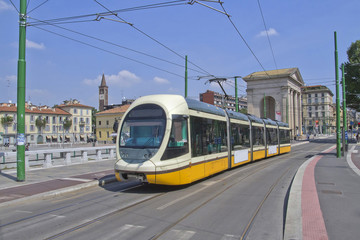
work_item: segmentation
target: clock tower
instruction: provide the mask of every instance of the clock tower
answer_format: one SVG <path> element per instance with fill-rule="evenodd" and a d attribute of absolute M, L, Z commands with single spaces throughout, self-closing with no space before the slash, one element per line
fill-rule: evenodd
<path fill-rule="evenodd" d="M 107 87 L 106 82 L 104 74 L 102 76 L 101 86 L 100 84 L 99 89 L 99 111 L 104 111 L 104 106 L 108 105 L 108 85 Z"/>

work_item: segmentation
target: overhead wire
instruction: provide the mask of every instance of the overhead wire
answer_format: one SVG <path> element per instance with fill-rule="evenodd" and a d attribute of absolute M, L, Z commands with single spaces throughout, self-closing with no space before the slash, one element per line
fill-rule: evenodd
<path fill-rule="evenodd" d="M 156 39 L 152 37 L 148 34 L 144 32 L 138 28 L 133 25 L 129 25 L 136 30 L 150 39 L 154 41 L 160 45 L 176 55 L 182 59 L 185 60 L 185 57 L 181 55 L 167 46 Z M 93 0 L 109 12 L 113 13 L 117 18 L 125 22 L 127 22 L 127 21 L 120 17 L 112 11 L 102 4 L 100 3 L 96 0 Z M 199 66 L 195 64 L 191 61 L 189 61 L 187 62 L 195 66 L 206 73 L 210 75 L 211 75 L 210 73 Z"/>
<path fill-rule="evenodd" d="M 152 65 L 145 63 L 141 61 L 136 60 L 122 55 L 109 50 L 104 49 L 94 45 L 81 41 L 67 36 L 51 31 L 47 29 L 42 28 L 38 26 L 32 26 L 34 27 L 47 32 L 57 35 L 62 37 L 88 46 L 105 52 L 121 57 L 126 59 L 143 65 L 159 70 L 173 75 L 178 77 L 183 78 L 183 76 L 169 71 Z"/>
<path fill-rule="evenodd" d="M 275 57 L 273 49 L 269 36 L 268 30 L 266 25 L 265 20 L 261 6 L 260 1 L 261 0 L 257 0 L 259 8 L 262 18 L 264 26 L 268 41 L 271 51 L 273 59 L 276 69 L 277 71 L 278 67 L 275 59 Z"/>
<path fill-rule="evenodd" d="M 219 0 L 219 3 L 230 22 L 236 31 L 243 41 L 254 57 L 265 73 L 269 78 L 271 78 L 269 74 L 267 72 L 264 67 L 247 42 L 238 29 L 232 20 L 230 16 L 225 9 L 222 2 Z"/>
<path fill-rule="evenodd" d="M 26 14 L 29 14 L 43 5 L 49 1 L 50 0 L 46 0 L 40 4 L 39 5 L 35 7 Z M 30 3 L 30 0 L 29 1 Z"/>
<path fill-rule="evenodd" d="M 20 12 L 13 2 L 12 0 L 9 0 L 10 2 L 18 13 L 20 13 Z"/>
<path fill-rule="evenodd" d="M 184 68 L 184 66 L 180 64 L 175 63 L 168 60 L 157 57 L 140 51 L 123 46 L 116 43 L 111 42 L 103 39 L 86 34 L 73 30 L 50 23 L 47 23 L 47 24 L 76 34 L 86 37 L 105 43 L 130 51 L 149 57 L 174 65 L 179 67 Z M 30 17 L 28 18 L 32 19 L 46 23 L 46 21 L 41 20 Z M 195 71 L 200 73 L 204 73 L 192 68 L 187 68 L 190 70 Z M 35 26 L 31 24 L 30 24 L 28 25 L 31 26 Z M 38 26 L 38 25 L 34 25 L 36 26 Z"/>
<path fill-rule="evenodd" d="M 52 19 L 49 19 L 45 21 L 47 22 L 60 22 L 70 20 L 79 19 L 84 18 L 101 16 L 114 15 L 114 13 L 126 12 L 130 11 L 141 10 L 157 8 L 161 7 L 165 7 L 183 5 L 185 0 L 176 0 L 178 1 L 173 1 L 161 3 L 146 5 L 136 7 L 114 10 L 111 12 L 107 11 L 107 12 L 96 13 L 92 14 L 79 15 L 75 16 Z M 87 21 L 93 21 L 93 19 L 89 20 Z M 183 3 L 178 3 L 178 2 L 182 2 Z M 87 20 L 82 20 L 85 21 Z"/>

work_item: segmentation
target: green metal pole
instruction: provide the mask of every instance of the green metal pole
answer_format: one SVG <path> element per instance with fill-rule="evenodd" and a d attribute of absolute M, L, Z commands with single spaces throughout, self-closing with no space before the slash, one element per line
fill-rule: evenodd
<path fill-rule="evenodd" d="M 266 95 L 264 92 L 264 118 L 266 118 Z"/>
<path fill-rule="evenodd" d="M 346 97 L 345 86 L 346 88 L 345 81 L 344 65 L 343 62 L 341 66 L 342 74 L 342 83 L 343 99 L 343 127 L 345 134 L 347 131 L 347 119 L 346 102 Z M 348 144 L 347 139 L 345 139 L 345 144 Z"/>
<path fill-rule="evenodd" d="M 335 50 L 335 63 L 336 91 L 336 129 L 337 147 L 337 158 L 340 158 L 341 156 L 341 146 L 340 148 L 341 140 L 340 121 L 340 108 L 339 89 L 339 81 L 338 64 L 338 60 L 337 41 L 337 35 L 335 30 L 334 34 Z"/>
<path fill-rule="evenodd" d="M 239 112 L 239 107 L 238 98 L 238 94 L 237 81 L 237 77 L 235 77 L 235 103 L 236 109 L 235 107 L 236 112 Z"/>
<path fill-rule="evenodd" d="M 187 90 L 188 86 L 187 87 L 188 83 L 188 77 L 187 62 L 187 54 L 185 57 L 185 98 L 186 98 L 188 94 Z"/>
<path fill-rule="evenodd" d="M 20 0 L 19 30 L 19 57 L 18 61 L 17 84 L 17 181 L 25 181 L 25 93 L 26 71 L 26 63 L 25 59 L 26 41 L 26 0 Z"/>

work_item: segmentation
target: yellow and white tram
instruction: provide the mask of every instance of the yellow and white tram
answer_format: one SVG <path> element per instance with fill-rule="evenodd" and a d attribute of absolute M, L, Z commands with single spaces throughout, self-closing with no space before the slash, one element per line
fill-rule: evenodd
<path fill-rule="evenodd" d="M 190 183 L 228 169 L 257 160 L 291 151 L 290 138 L 290 131 L 288 124 L 267 119 L 261 119 L 253 116 L 225 110 L 212 105 L 177 95 L 152 95 L 139 98 L 131 105 L 120 122 L 116 146 L 117 161 L 115 165 L 115 177 L 120 181 L 136 179 L 153 184 L 174 185 L 181 185 Z"/>

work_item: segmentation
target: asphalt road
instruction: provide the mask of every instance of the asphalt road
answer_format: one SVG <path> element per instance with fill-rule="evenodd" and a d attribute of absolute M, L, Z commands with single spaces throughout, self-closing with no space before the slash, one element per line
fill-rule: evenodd
<path fill-rule="evenodd" d="M 0 239 L 207 239 L 282 239 L 286 214 L 288 193 L 291 182 L 299 166 L 309 158 L 334 144 L 324 141 L 293 147 L 290 153 L 260 161 L 230 170 L 190 185 L 182 187 L 174 187 L 142 185 L 135 182 L 110 184 L 103 187 L 96 187 L 75 192 L 54 198 L 29 202 L 0 209 Z"/>

